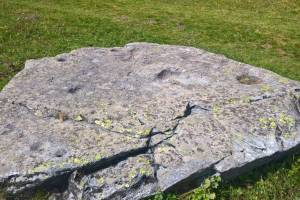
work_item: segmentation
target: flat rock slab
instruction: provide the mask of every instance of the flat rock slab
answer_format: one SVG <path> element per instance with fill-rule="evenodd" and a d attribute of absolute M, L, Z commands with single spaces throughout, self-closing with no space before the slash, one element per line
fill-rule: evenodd
<path fill-rule="evenodd" d="M 63 185 L 67 187 L 66 191 L 57 198 L 69 199 L 139 199 L 150 196 L 159 191 L 180 191 L 200 184 L 204 177 L 219 173 L 225 177 L 235 174 L 250 165 L 257 166 L 276 158 L 276 156 L 297 149 L 300 143 L 300 84 L 263 69 L 234 61 L 222 56 L 191 47 L 138 43 L 132 43 L 120 48 L 84 48 L 54 57 L 27 61 L 24 69 L 13 78 L 0 94 L 0 184 L 3 190 L 10 195 L 16 195 L 38 187 L 58 187 Z"/>

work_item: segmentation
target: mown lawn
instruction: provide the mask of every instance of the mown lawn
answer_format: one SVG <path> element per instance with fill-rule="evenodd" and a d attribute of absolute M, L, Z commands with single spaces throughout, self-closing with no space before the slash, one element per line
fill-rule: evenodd
<path fill-rule="evenodd" d="M 23 67 L 26 59 L 50 56 L 69 51 L 75 48 L 90 46 L 106 47 L 121 46 L 130 42 L 141 41 L 192 46 L 223 54 L 230 58 L 250 64 L 266 68 L 286 77 L 300 81 L 300 0 L 294 0 L 62 0 L 0 0 L 0 89 Z M 233 182 L 224 184 L 217 194 L 217 199 L 300 199 L 300 157 L 295 156 L 279 163 L 274 163 L 248 174 Z"/>

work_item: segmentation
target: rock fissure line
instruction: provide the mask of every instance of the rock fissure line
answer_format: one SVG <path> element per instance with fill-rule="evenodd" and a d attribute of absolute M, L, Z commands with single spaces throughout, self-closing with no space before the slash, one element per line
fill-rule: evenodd
<path fill-rule="evenodd" d="M 151 140 L 151 137 L 156 135 L 159 134 L 171 135 L 171 136 L 171 138 L 176 131 L 176 130 L 181 120 L 191 115 L 193 110 L 195 109 L 199 109 L 199 108 L 206 111 L 211 111 L 208 109 L 200 107 L 202 106 L 196 105 L 192 105 L 192 107 L 190 102 L 189 101 L 184 112 L 183 116 L 178 116 L 173 120 L 177 120 L 177 123 L 172 127 L 163 131 L 155 130 L 155 126 L 151 128 L 151 130 L 149 134 L 144 136 L 140 136 L 140 138 L 150 138 Z M 132 132 L 121 132 L 115 131 L 111 129 L 107 129 L 94 123 L 89 122 L 89 121 L 84 119 L 81 121 L 77 121 L 71 118 L 68 118 L 64 121 L 71 121 L 74 123 L 87 123 L 85 124 L 96 126 L 94 127 L 99 128 L 102 130 L 118 134 L 132 136 L 136 136 L 136 134 Z M 29 112 L 33 114 L 34 116 L 38 117 L 40 117 L 34 114 L 38 109 L 31 108 L 24 103 L 22 102 L 17 102 L 19 103 L 12 102 L 12 104 L 17 105 L 18 105 L 24 108 Z M 46 116 L 42 116 L 41 118 L 45 118 L 58 119 L 54 114 L 51 114 Z M 63 111 L 52 109 L 50 109 L 46 107 L 44 107 L 44 109 L 49 110 L 55 110 L 51 112 L 54 112 L 58 114 L 59 113 Z M 164 141 L 169 139 L 170 137 L 167 137 Z M 172 134 L 168 134 L 168 132 L 172 132 Z"/>
<path fill-rule="evenodd" d="M 177 120 L 177 122 L 174 126 L 162 131 L 156 130 L 155 131 L 155 126 L 152 127 L 150 132 L 149 135 L 141 136 L 139 137 L 142 138 L 148 138 L 154 136 L 158 134 L 164 134 L 168 135 L 170 134 L 166 134 L 171 131 L 173 135 L 174 133 L 181 120 L 191 115 L 193 110 L 195 109 L 199 109 L 199 108 L 206 111 L 210 111 L 210 110 L 197 105 L 190 106 L 190 101 L 186 106 L 186 110 L 185 108 L 184 113 L 182 116 L 178 116 L 173 120 Z M 82 121 L 77 121 L 71 118 L 67 118 L 63 121 L 70 121 L 74 123 L 85 123 L 89 125 L 96 126 L 94 127 L 99 128 L 102 130 L 122 135 L 133 136 L 133 137 L 137 135 L 137 134 L 133 132 L 129 132 L 125 131 L 126 132 L 120 132 L 110 129 L 105 128 L 101 126 L 91 122 L 88 121 L 90 120 L 82 119 Z M 40 117 L 34 114 L 38 109 L 31 108 L 24 103 L 22 102 L 17 102 L 19 103 L 12 102 L 12 104 L 20 106 L 24 108 L 35 116 Z M 44 116 L 40 116 L 42 118 L 57 119 L 59 119 L 59 117 L 55 116 L 55 114 L 52 114 Z M 63 113 L 65 113 L 59 110 L 51 109 L 45 107 L 43 108 L 49 111 L 49 110 L 53 110 L 52 112 L 56 113 L 56 114 Z M 67 114 L 66 112 L 66 116 L 68 116 Z"/>
<path fill-rule="evenodd" d="M 99 125 L 94 122 L 89 122 L 89 120 L 83 119 L 80 121 L 76 121 L 75 119 L 69 118 L 68 117 L 69 115 L 66 113 L 62 111 L 53 109 L 50 109 L 46 107 L 43 108 L 49 111 L 52 110 L 51 112 L 55 113 L 57 114 L 51 114 L 44 116 L 38 116 L 34 113 L 40 109 L 37 109 L 31 108 L 24 103 L 22 102 L 17 103 L 13 102 L 12 103 L 12 104 L 20 106 L 24 108 L 29 112 L 35 116 L 37 117 L 44 118 L 55 119 L 60 120 L 58 115 L 61 113 L 65 114 L 65 118 L 66 117 L 64 120 L 61 120 L 61 124 L 62 123 L 66 121 L 70 121 L 73 123 L 84 123 L 88 125 L 91 125 L 98 129 L 109 132 L 117 134 L 131 136 L 131 137 L 135 137 L 137 134 L 133 132 L 123 131 L 125 132 L 120 132 L 110 129 L 104 128 L 103 126 Z M 146 136 L 140 136 L 140 138 L 148 138 L 147 134 Z"/>
<path fill-rule="evenodd" d="M 198 105 L 194 104 L 196 105 L 192 105 L 191 102 L 188 102 L 184 111 L 183 115 L 175 117 L 174 121 L 175 120 L 179 120 L 177 119 L 182 120 L 180 119 L 185 118 L 191 115 L 193 111 L 194 110 L 199 109 L 205 111 L 211 111 L 211 110 L 202 106 Z"/>
<path fill-rule="evenodd" d="M 260 101 L 270 99 L 275 97 L 277 96 L 266 95 L 262 95 L 260 96 L 251 98 L 249 101 L 251 103 Z"/>
<path fill-rule="evenodd" d="M 39 175 L 50 175 L 54 176 L 59 180 L 61 180 L 61 177 L 66 175 L 67 177 L 66 181 L 65 179 L 66 184 L 68 180 L 68 176 L 75 171 L 77 171 L 85 175 L 91 174 L 102 169 L 115 165 L 120 162 L 125 160 L 130 157 L 134 157 L 142 154 L 146 154 L 148 151 L 150 147 L 149 146 L 145 146 L 140 148 L 134 149 L 117 154 L 110 156 L 112 157 L 104 158 L 95 162 L 91 162 L 85 165 L 77 167 L 61 170 L 56 171 L 48 173 L 46 172 L 41 172 L 30 174 L 29 173 L 29 177 L 33 177 Z M 31 180 L 23 182 L 15 182 L 11 180 L 16 178 L 23 177 L 28 177 L 28 175 L 18 174 L 16 174 L 12 176 L 7 178 L 8 179 L 3 180 L 2 184 L 4 187 L 17 186 L 15 187 L 21 186 L 25 184 L 31 184 L 35 183 L 34 187 L 38 187 L 42 185 L 44 185 L 44 183 L 48 181 L 48 179 L 42 180 L 36 179 L 38 180 L 31 181 Z M 15 194 L 24 192 L 21 187 Z M 59 182 L 58 185 L 60 185 Z"/>
<path fill-rule="evenodd" d="M 251 143 L 244 140 L 243 141 L 243 142 L 250 146 L 254 148 L 262 151 L 266 150 L 266 147 L 261 147 Z"/>
<path fill-rule="evenodd" d="M 295 103 L 295 108 L 297 112 L 299 115 L 300 117 L 300 97 L 298 97 L 295 95 L 293 95 L 294 100 L 293 101 L 294 105 Z"/>
<path fill-rule="evenodd" d="M 277 143 L 280 147 L 281 150 L 285 149 L 284 148 L 284 142 L 281 137 L 283 132 L 283 131 L 280 125 L 278 124 L 276 125 L 275 134 L 275 139 Z"/>
<path fill-rule="evenodd" d="M 182 120 L 188 117 L 192 114 L 193 109 L 199 109 L 199 108 L 206 111 L 211 111 L 208 109 L 200 107 L 202 106 L 194 105 L 192 107 L 190 102 L 188 102 L 185 109 L 183 113 L 185 114 L 176 117 L 172 120 L 176 120 L 176 124 L 173 126 L 165 130 L 161 131 L 153 129 L 153 136 L 158 134 L 169 135 L 171 135 L 170 136 L 166 138 L 161 141 L 162 142 L 171 138 L 176 132 L 177 128 Z M 168 132 L 171 132 L 171 134 L 168 134 Z"/>

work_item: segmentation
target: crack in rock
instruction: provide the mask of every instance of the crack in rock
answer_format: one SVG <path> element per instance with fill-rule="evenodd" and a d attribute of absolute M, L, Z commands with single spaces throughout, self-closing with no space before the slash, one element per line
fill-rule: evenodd
<path fill-rule="evenodd" d="M 276 141 L 282 150 L 284 149 L 284 143 L 281 137 L 282 137 L 283 130 L 282 129 L 280 125 L 277 125 L 276 128 L 275 133 L 275 137 Z"/>
<path fill-rule="evenodd" d="M 17 103 L 13 102 L 12 103 L 20 106 L 26 109 L 31 113 L 38 117 L 45 118 L 59 119 L 62 122 L 66 121 L 70 121 L 74 123 L 83 123 L 91 125 L 95 125 L 94 126 L 103 130 L 108 131 L 114 133 L 131 136 L 134 136 L 138 135 L 137 133 L 126 131 L 123 132 L 115 131 L 111 129 L 105 128 L 95 122 L 97 120 L 89 120 L 91 119 L 86 120 L 85 117 L 81 117 L 81 119 L 79 120 L 74 119 L 67 117 L 70 116 L 67 112 L 61 111 L 62 110 L 49 109 L 46 107 L 42 108 L 48 113 L 46 116 L 42 116 L 38 114 L 40 110 L 38 109 L 31 108 L 24 103 L 22 102 Z M 148 135 L 139 135 L 140 138 L 147 138 L 150 136 Z M 146 124 L 141 124 L 144 125 Z M 151 130 L 153 129 L 152 127 Z"/>
<path fill-rule="evenodd" d="M 188 102 L 184 111 L 184 114 L 182 116 L 178 116 L 174 119 L 176 120 L 188 117 L 189 116 L 193 113 L 197 112 L 198 110 L 198 112 L 205 111 L 205 112 L 210 111 L 210 109 L 203 106 L 198 105 L 194 104 L 194 105 L 190 102 Z"/>
<path fill-rule="evenodd" d="M 299 97 L 295 95 L 293 95 L 294 99 L 294 101 L 295 107 L 299 115 L 300 115 L 300 97 Z"/>
<path fill-rule="evenodd" d="M 264 95 L 253 97 L 250 99 L 250 103 L 256 102 L 259 101 L 269 99 L 273 97 L 270 95 L 264 94 L 266 95 Z"/>
<path fill-rule="evenodd" d="M 14 193 L 18 193 L 23 192 L 24 188 L 20 187 L 19 189 L 19 185 L 20 186 L 26 185 L 27 188 L 29 183 L 35 187 L 38 187 L 43 184 L 44 181 L 47 181 L 47 177 L 51 175 L 51 176 L 55 176 L 59 178 L 64 175 L 69 174 L 75 171 L 79 171 L 84 174 L 88 174 L 105 168 L 127 159 L 128 157 L 132 157 L 137 155 L 146 153 L 147 152 L 149 147 L 144 147 L 137 149 L 133 149 L 127 152 L 122 152 L 119 154 L 111 156 L 113 157 L 104 158 L 98 161 L 92 162 L 94 163 L 88 163 L 84 166 L 76 167 L 68 169 L 64 169 L 63 171 L 50 171 L 49 173 L 45 172 L 31 174 L 29 175 L 17 174 L 10 177 L 4 180 L 3 180 L 2 184 L 5 186 L 12 187 L 11 189 Z M 35 179 L 41 175 L 43 180 Z M 19 179 L 23 180 L 21 179 L 23 178 L 24 180 L 20 182 Z M 30 179 L 31 177 L 34 178 L 32 181 Z M 45 180 L 44 176 L 46 176 Z"/>

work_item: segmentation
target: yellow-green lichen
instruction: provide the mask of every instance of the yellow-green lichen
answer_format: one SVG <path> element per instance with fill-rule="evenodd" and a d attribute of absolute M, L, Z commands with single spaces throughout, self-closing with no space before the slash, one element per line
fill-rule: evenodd
<path fill-rule="evenodd" d="M 142 168 L 144 167 L 140 168 L 139 172 L 140 172 L 141 175 L 146 176 L 150 176 L 152 174 L 152 170 L 149 168 Z"/>
<path fill-rule="evenodd" d="M 57 168 L 62 168 L 68 163 L 64 162 L 61 162 L 55 166 L 59 167 Z"/>
<path fill-rule="evenodd" d="M 279 107 L 277 106 L 272 106 L 271 110 L 272 108 L 272 112 L 276 113 L 277 112 L 279 111 Z"/>
<path fill-rule="evenodd" d="M 165 153 L 169 152 L 172 148 L 167 146 L 161 146 L 157 148 L 157 152 L 160 153 Z"/>
<path fill-rule="evenodd" d="M 30 173 L 43 172 L 50 169 L 51 168 L 62 168 L 69 164 L 84 165 L 89 163 L 91 161 L 88 158 L 84 157 L 71 157 L 67 159 L 68 160 L 58 162 L 50 161 L 45 162 L 41 163 L 29 171 Z"/>
<path fill-rule="evenodd" d="M 42 117 L 43 115 L 42 111 L 38 110 L 34 113 L 35 116 Z"/>
<path fill-rule="evenodd" d="M 108 104 L 106 103 L 100 102 L 98 105 L 99 108 L 103 114 L 107 115 L 108 114 L 107 110 Z"/>
<path fill-rule="evenodd" d="M 228 75 L 232 74 L 233 70 L 232 72 L 232 68 L 226 67 L 224 70 L 224 74 L 227 75 Z"/>
<path fill-rule="evenodd" d="M 97 155 L 96 153 L 95 159 L 96 161 L 101 159 L 102 157 L 102 156 L 99 152 Z"/>
<path fill-rule="evenodd" d="M 295 120 L 294 118 L 283 113 L 280 113 L 279 116 L 279 121 L 280 125 L 284 126 L 288 126 L 286 127 L 290 128 L 292 127 L 295 126 Z"/>
<path fill-rule="evenodd" d="M 290 81 L 288 79 L 284 78 L 282 78 L 282 77 L 278 79 L 278 82 L 284 84 L 286 84 Z"/>
<path fill-rule="evenodd" d="M 45 171 L 54 166 L 54 165 L 53 161 L 49 161 L 41 163 L 35 167 L 31 170 L 30 169 L 30 173 L 42 172 Z"/>
<path fill-rule="evenodd" d="M 133 129 L 131 128 L 126 128 L 122 125 L 121 125 L 117 127 L 114 127 L 114 130 L 120 133 L 132 133 L 133 131 Z"/>
<path fill-rule="evenodd" d="M 269 118 L 259 118 L 260 126 L 262 129 L 272 129 L 276 128 L 277 124 L 276 126 L 276 119 L 271 117 L 267 117 Z"/>
<path fill-rule="evenodd" d="M 125 137 L 121 139 L 122 141 L 123 142 L 127 143 L 133 140 L 133 138 L 129 136 L 128 136 L 126 137 Z"/>
<path fill-rule="evenodd" d="M 78 115 L 74 117 L 74 121 L 83 121 L 84 119 L 82 115 Z"/>
<path fill-rule="evenodd" d="M 112 121 L 111 120 L 106 118 L 106 119 L 101 120 L 97 119 L 94 121 L 94 123 L 106 129 L 108 129 L 112 128 Z"/>
<path fill-rule="evenodd" d="M 84 165 L 90 162 L 90 160 L 85 157 L 70 157 L 66 162 L 66 163 L 78 165 Z"/>
<path fill-rule="evenodd" d="M 99 186 L 103 185 L 105 181 L 103 177 L 98 177 L 97 176 L 96 181 Z"/>
<path fill-rule="evenodd" d="M 106 129 L 108 129 L 112 127 L 112 121 L 108 119 L 103 119 L 101 123 L 101 126 Z"/>
<path fill-rule="evenodd" d="M 233 138 L 238 141 L 242 141 L 243 139 L 243 138 L 242 134 L 238 133 L 234 133 L 236 134 L 233 134 Z"/>
<path fill-rule="evenodd" d="M 131 128 L 124 128 L 123 131 L 123 133 L 129 133 L 133 132 L 133 129 Z"/>
<path fill-rule="evenodd" d="M 295 120 L 294 118 L 283 113 L 280 113 L 278 117 L 276 118 L 270 117 L 266 118 L 259 118 L 260 127 L 263 129 L 272 129 L 276 128 L 277 124 L 278 124 L 283 128 L 287 127 L 286 128 L 290 129 L 295 126 Z"/>
<path fill-rule="evenodd" d="M 261 86 L 261 91 L 264 92 L 271 92 L 274 90 L 271 88 L 272 87 L 266 84 L 265 84 Z"/>
<path fill-rule="evenodd" d="M 85 184 L 85 182 L 82 178 L 79 183 L 79 184 L 82 189 Z"/>
<path fill-rule="evenodd" d="M 150 164 L 150 160 L 144 157 L 139 157 L 137 161 L 139 163 Z"/>
<path fill-rule="evenodd" d="M 149 136 L 151 132 L 151 131 L 150 127 L 149 129 L 146 129 L 137 131 L 137 135 L 142 136 Z"/>
<path fill-rule="evenodd" d="M 116 131 L 120 133 L 124 133 L 125 132 L 125 128 L 122 126 L 118 126 L 116 127 L 117 126 L 114 127 L 115 131 Z"/>
<path fill-rule="evenodd" d="M 134 179 L 137 175 L 138 174 L 136 170 L 134 169 L 130 171 L 128 175 L 128 176 L 130 180 Z"/>
<path fill-rule="evenodd" d="M 146 120 L 150 120 L 151 116 L 151 114 L 147 111 L 146 110 L 143 114 L 144 119 Z"/>
<path fill-rule="evenodd" d="M 237 99 L 233 98 L 229 98 L 226 103 L 229 104 L 236 104 L 238 102 Z"/>
<path fill-rule="evenodd" d="M 242 104 L 243 103 L 250 103 L 251 99 L 249 96 L 245 96 L 241 97 Z"/>
<path fill-rule="evenodd" d="M 121 190 L 127 188 L 131 187 L 130 186 L 130 184 L 128 183 L 121 183 L 123 184 L 119 184 L 115 185 L 115 186 L 117 190 Z"/>
<path fill-rule="evenodd" d="M 95 124 L 100 125 L 101 125 L 101 121 L 97 119 L 97 120 L 94 121 Z"/>
<path fill-rule="evenodd" d="M 132 119 L 137 119 L 137 113 L 135 111 L 130 110 L 129 109 L 128 114 Z"/>
<path fill-rule="evenodd" d="M 221 112 L 221 107 L 217 105 L 214 105 L 212 109 L 214 117 L 215 116 L 216 116 L 220 114 Z"/>
<path fill-rule="evenodd" d="M 293 136 L 297 135 L 297 132 L 286 132 L 281 135 L 286 139 L 289 139 L 295 137 Z"/>

